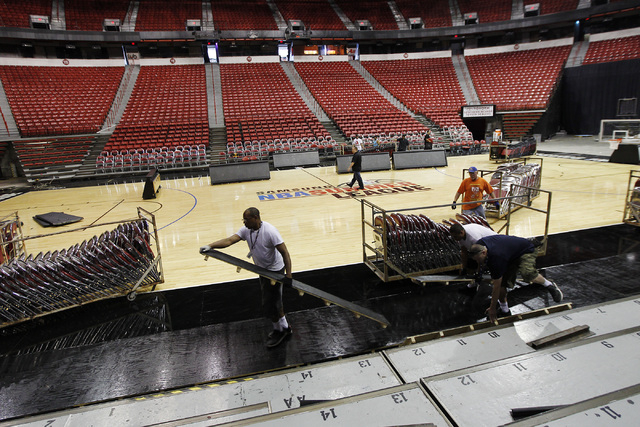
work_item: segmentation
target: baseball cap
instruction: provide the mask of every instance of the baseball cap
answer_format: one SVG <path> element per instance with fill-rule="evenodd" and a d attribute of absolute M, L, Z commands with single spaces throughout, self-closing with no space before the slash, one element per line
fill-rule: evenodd
<path fill-rule="evenodd" d="M 471 173 L 477 172 L 477 168 L 473 166 L 472 166 L 467 170 Z"/>

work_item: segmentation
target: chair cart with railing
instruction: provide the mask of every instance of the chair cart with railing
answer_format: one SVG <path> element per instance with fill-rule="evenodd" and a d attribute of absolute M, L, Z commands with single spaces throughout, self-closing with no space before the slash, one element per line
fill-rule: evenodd
<path fill-rule="evenodd" d="M 104 231 L 66 249 L 29 254 L 24 252 L 0 265 L 0 328 L 74 307 L 113 297 L 125 296 L 130 300 L 134 300 L 139 289 L 154 290 L 156 285 L 164 281 L 155 216 L 139 207 L 135 219 L 91 225 L 71 230 L 30 237 L 21 237 L 2 242 L 3 252 L 9 247 L 23 246 L 26 240 L 41 238 L 66 233 L 80 232 L 97 227 Z"/>
<path fill-rule="evenodd" d="M 496 219 L 491 225 L 483 218 L 474 215 L 456 214 L 454 218 L 444 219 L 438 223 L 431 218 L 450 216 L 451 205 L 440 205 L 387 210 L 364 199 L 360 200 L 361 206 L 363 262 L 384 282 L 408 279 L 424 284 L 428 282 L 452 282 L 462 278 L 451 276 L 452 273 L 457 274 L 461 267 L 460 247 L 449 232 L 449 226 L 456 222 L 461 224 L 476 223 L 492 228 L 498 233 L 509 234 L 510 228 L 511 214 L 516 204 L 527 210 L 544 214 L 545 218 L 541 244 L 537 252 L 538 256 L 545 255 L 551 205 L 551 193 L 537 188 L 524 188 L 529 191 L 535 191 L 547 196 L 546 206 L 541 208 L 518 201 L 523 196 L 510 196 L 499 201 L 506 204 L 507 214 L 506 219 Z M 443 273 L 450 273 L 445 278 Z"/>

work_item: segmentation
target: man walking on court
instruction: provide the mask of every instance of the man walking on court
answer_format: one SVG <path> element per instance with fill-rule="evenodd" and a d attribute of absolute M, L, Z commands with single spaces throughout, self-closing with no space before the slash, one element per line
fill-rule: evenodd
<path fill-rule="evenodd" d="M 520 273 L 524 281 L 541 285 L 545 287 L 557 304 L 563 300 L 563 293 L 554 282 L 546 279 L 536 270 L 536 249 L 530 240 L 514 236 L 496 234 L 491 236 L 486 236 L 478 240 L 469 250 L 469 255 L 481 266 L 486 264 L 491 275 L 493 288 L 490 305 L 486 312 L 491 321 L 495 322 L 499 316 L 504 316 L 510 314 L 507 302 L 507 289 L 514 287 L 517 274 Z"/>
<path fill-rule="evenodd" d="M 358 149 L 356 145 L 352 145 L 352 151 L 353 155 L 352 157 L 350 166 L 348 167 L 348 171 L 354 170 L 353 171 L 354 174 L 352 179 L 348 185 L 349 187 L 353 187 L 354 183 L 357 181 L 359 186 L 359 190 L 364 189 L 364 184 L 360 172 L 361 172 L 362 154 L 360 150 Z"/>
<path fill-rule="evenodd" d="M 254 264 L 265 269 L 285 275 L 284 285 L 291 286 L 292 280 L 292 268 L 291 259 L 287 248 L 278 230 L 271 224 L 261 220 L 259 209 L 251 207 L 244 211 L 243 216 L 244 226 L 236 233 L 228 237 L 199 248 L 201 253 L 214 249 L 225 248 L 243 240 L 247 241 L 249 249 L 247 257 L 253 259 Z M 269 279 L 259 276 L 262 295 L 262 305 L 265 316 L 269 318 L 273 325 L 273 331 L 269 334 L 266 345 L 268 347 L 275 347 L 292 334 L 292 330 L 285 317 L 282 298 L 283 288 L 283 282 L 272 285 Z"/>
<path fill-rule="evenodd" d="M 486 218 L 484 208 L 482 204 L 483 196 L 483 192 L 490 195 L 494 198 L 494 190 L 488 182 L 483 178 L 478 176 L 478 171 L 476 167 L 473 166 L 468 169 L 469 177 L 463 180 L 456 193 L 452 205 L 452 209 L 456 210 L 456 203 L 459 197 L 463 195 L 463 203 L 472 202 L 478 202 L 462 205 L 462 214 L 474 214 Z M 497 200 L 495 203 L 499 209 L 499 203 Z"/>

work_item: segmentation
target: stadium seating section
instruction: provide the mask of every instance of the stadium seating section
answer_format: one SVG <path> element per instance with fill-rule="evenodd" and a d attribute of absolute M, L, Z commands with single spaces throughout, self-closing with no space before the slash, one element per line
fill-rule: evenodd
<path fill-rule="evenodd" d="M 452 21 L 449 3 L 448 0 L 434 0 L 427 2 L 418 2 L 414 0 L 396 0 L 396 3 L 401 13 L 407 19 L 420 17 L 423 20 L 425 28 L 447 27 L 452 26 Z"/>
<path fill-rule="evenodd" d="M 51 16 L 52 6 L 52 0 L 22 0 L 20 1 L 4 1 L 0 2 L 0 16 L 3 27 L 30 28 L 29 16 L 32 15 Z"/>
<path fill-rule="evenodd" d="M 202 15 L 202 1 L 198 0 L 182 0 L 178 1 L 170 0 L 142 0 L 139 4 L 138 14 L 136 21 L 136 31 L 185 31 L 185 24 L 187 19 L 201 19 Z"/>
<path fill-rule="evenodd" d="M 334 30 L 332 31 L 346 30 L 345 26 L 328 2 L 325 0 L 276 0 L 276 5 L 286 21 L 291 20 L 301 20 L 307 29 L 312 30 Z"/>
<path fill-rule="evenodd" d="M 503 124 L 502 128 L 503 136 L 503 140 L 517 140 L 521 137 L 530 133 L 530 132 L 543 114 L 542 112 L 525 112 L 527 113 L 507 114 L 503 115 Z"/>
<path fill-rule="evenodd" d="M 106 151 L 188 146 L 208 145 L 208 117 L 204 67 L 200 65 L 184 65 L 180 66 L 149 66 L 141 68 L 132 94 L 120 123 L 105 146 Z"/>
<path fill-rule="evenodd" d="M 559 77 L 572 46 L 562 46 L 550 48 L 481 55 L 467 56 L 466 60 L 473 83 L 482 104 L 496 104 L 498 111 L 537 109 L 545 108 L 552 94 L 556 88 Z"/>
<path fill-rule="evenodd" d="M 359 63 L 376 80 L 373 84 L 363 78 L 351 62 L 293 62 L 301 80 L 292 83 L 280 63 L 220 64 L 222 98 L 226 133 L 226 148 L 220 148 L 220 161 L 243 161 L 272 158 L 273 153 L 309 149 L 332 155 L 338 146 L 327 130 L 334 124 L 347 140 L 359 134 L 367 145 L 394 141 L 400 134 L 408 136 L 412 148 L 421 148 L 427 127 L 412 115 L 426 116 L 434 130 L 433 141 L 453 154 L 481 152 L 485 141 L 474 141 L 458 113 L 466 103 L 451 57 L 442 58 L 365 61 Z M 0 66 L 0 78 L 20 135 L 27 139 L 12 143 L 25 171 L 72 166 L 82 163 L 95 143 L 93 136 L 114 119 L 109 109 L 123 98 L 117 91 L 123 78 L 128 78 L 124 67 L 74 67 Z M 112 172 L 161 167 L 204 165 L 207 161 L 210 136 L 205 70 L 203 65 L 146 66 L 142 66 L 123 114 L 96 161 L 97 169 Z M 505 139 L 516 139 L 531 133 L 552 99 L 572 46 L 521 50 L 515 44 L 513 51 L 478 55 L 469 50 L 464 58 L 481 104 L 495 104 L 503 116 L 503 131 Z M 360 20 L 369 20 L 374 30 L 398 30 L 399 25 L 387 0 L 356 2 L 348 0 L 272 0 L 285 20 L 300 19 L 310 31 L 345 31 L 347 27 L 331 4 L 335 4 L 357 27 Z M 279 30 L 274 14 L 266 0 L 217 0 L 210 3 L 215 30 Z M 201 0 L 140 0 L 137 11 L 135 31 L 184 31 L 186 19 L 203 19 Z M 66 29 L 73 31 L 101 31 L 105 17 L 126 21 L 130 0 L 92 1 L 89 9 L 82 0 L 63 0 Z M 582 65 L 640 58 L 640 35 L 590 42 Z M 396 0 L 395 4 L 404 19 L 421 17 L 427 29 L 454 25 L 449 0 L 412 1 Z M 51 0 L 0 1 L 0 26 L 30 28 L 29 15 L 55 16 Z M 477 12 L 479 23 L 510 21 L 514 2 L 507 0 L 457 0 L 460 13 Z M 578 9 L 579 0 L 524 0 L 524 6 L 539 3 L 541 16 Z M 311 93 L 316 111 L 312 111 L 293 85 L 303 83 Z M 377 90 L 386 89 L 412 113 L 406 113 Z M 333 124 L 322 124 L 316 115 L 322 108 Z M 12 145 L 0 142 L 0 159 Z"/>
<path fill-rule="evenodd" d="M 213 15 L 214 25 L 217 30 L 278 30 L 273 14 L 265 0 L 224 0 L 212 2 L 211 6 Z"/>
<path fill-rule="evenodd" d="M 509 0 L 458 0 L 459 9 L 462 15 L 470 13 L 476 12 L 478 17 L 478 23 L 482 23 L 503 21 L 507 21 L 511 19 L 512 9 L 512 2 Z"/>
<path fill-rule="evenodd" d="M 119 86 L 124 71 L 123 67 L 39 67 L 17 66 L 0 66 L 0 75 L 14 118 L 22 136 L 60 135 L 94 133 L 101 129 Z"/>
<path fill-rule="evenodd" d="M 136 22 L 136 31 L 184 31 L 186 19 L 202 19 L 202 0 L 140 0 Z M 216 0 L 211 2 L 215 28 L 219 30 L 278 30 L 273 13 L 266 0 Z M 131 0 L 101 0 L 91 1 L 91 7 L 86 7 L 86 0 L 63 0 L 66 30 L 83 31 L 102 31 L 103 18 L 115 18 L 124 23 Z M 345 26 L 327 0 L 273 0 L 285 20 L 300 18 L 310 30 L 344 30 Z M 358 2 L 347 0 L 335 0 L 336 4 L 353 23 L 365 19 L 370 21 L 374 30 L 397 30 L 398 26 L 387 0 L 370 0 L 366 2 Z M 419 17 L 423 19 L 425 29 L 452 26 L 452 13 L 448 0 L 432 0 L 425 2 L 406 0 L 396 0 L 396 4 L 404 19 Z M 0 26 L 30 28 L 29 15 L 52 16 L 52 0 L 0 1 Z M 512 18 L 512 0 L 458 0 L 458 7 L 461 14 L 477 12 L 479 23 L 506 21 Z M 524 0 L 523 5 L 539 4 L 539 15 L 545 15 L 578 9 L 579 0 Z"/>
<path fill-rule="evenodd" d="M 619 38 L 593 42 L 590 43 L 587 53 L 584 58 L 583 65 L 606 62 L 610 62 L 640 58 L 640 36 L 633 36 L 631 37 Z"/>
<path fill-rule="evenodd" d="M 295 67 L 312 94 L 329 116 L 347 137 L 351 137 L 355 135 L 388 135 L 392 133 L 420 132 L 425 131 L 426 127 L 406 113 L 399 110 L 370 85 L 348 62 L 326 62 L 324 63 L 296 63 Z"/>
<path fill-rule="evenodd" d="M 103 23 L 104 19 L 120 19 L 121 23 L 124 23 L 130 1 L 128 0 L 120 0 L 98 1 L 92 2 L 92 8 L 86 8 L 87 0 L 64 0 L 66 27 L 67 30 L 89 31 L 103 31 Z"/>
<path fill-rule="evenodd" d="M 365 19 L 369 20 L 374 30 L 398 30 L 398 25 L 386 0 L 372 0 L 365 2 L 360 2 L 348 0 L 336 0 L 336 3 L 348 18 L 357 25 L 357 21 Z"/>
<path fill-rule="evenodd" d="M 539 14 L 542 15 L 555 13 L 573 10 L 577 9 L 578 4 L 580 0 L 524 0 L 524 6 L 539 3 Z"/>
<path fill-rule="evenodd" d="M 91 147 L 94 142 L 94 137 L 76 137 L 45 138 L 34 140 L 28 140 L 14 141 L 14 146 L 22 167 L 26 170 L 40 169 L 58 165 L 68 166 L 81 164 L 84 159 L 88 154 Z"/>
<path fill-rule="evenodd" d="M 287 149 L 317 148 L 320 143 L 330 139 L 329 134 L 312 111 L 307 106 L 295 89 L 279 63 L 258 63 L 254 64 L 221 64 L 222 91 L 228 142 L 227 155 L 233 157 L 264 158 L 277 151 L 285 151 L 285 141 Z"/>
<path fill-rule="evenodd" d="M 463 124 L 458 113 L 462 105 L 466 104 L 462 91 L 458 82 L 451 58 L 441 58 L 380 61 L 361 61 L 366 70 L 391 93 L 415 113 L 422 114 L 429 118 L 440 127 L 447 126 L 459 126 Z"/>
<path fill-rule="evenodd" d="M 228 140 L 235 142 L 239 141 L 270 140 L 277 139 L 328 136 L 327 132 L 316 117 L 304 102 L 293 86 L 279 63 L 270 63 L 266 64 L 221 64 L 221 72 L 223 99 Z"/>

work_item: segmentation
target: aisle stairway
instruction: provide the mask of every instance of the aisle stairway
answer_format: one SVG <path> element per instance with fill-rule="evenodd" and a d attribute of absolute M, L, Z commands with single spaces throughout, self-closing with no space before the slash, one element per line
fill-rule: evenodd
<path fill-rule="evenodd" d="M 20 137 L 19 131 L 17 126 L 5 92 L 4 87 L 0 79 L 0 110 L 2 121 L 0 124 L 0 140 L 12 138 Z"/>

